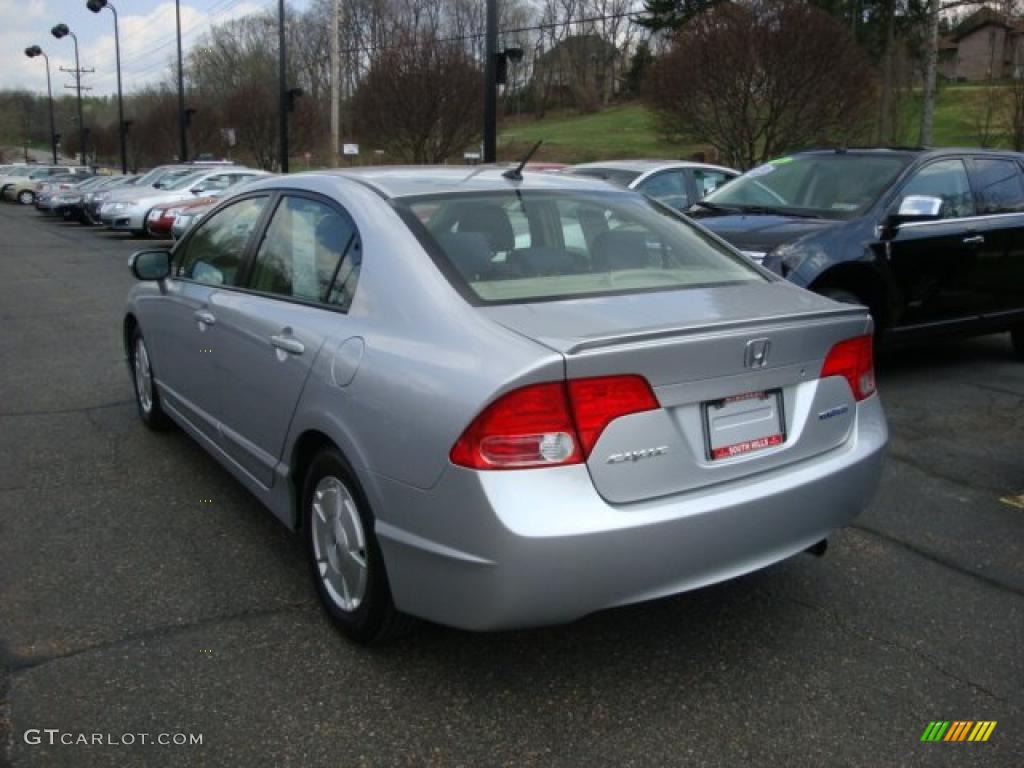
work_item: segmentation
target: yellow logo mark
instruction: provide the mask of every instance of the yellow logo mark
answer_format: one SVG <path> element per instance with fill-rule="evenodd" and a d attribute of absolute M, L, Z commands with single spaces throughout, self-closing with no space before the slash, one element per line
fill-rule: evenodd
<path fill-rule="evenodd" d="M 956 742 L 969 741 L 976 742 L 987 741 L 991 735 L 997 723 L 996 721 L 931 721 L 926 728 L 920 739 L 923 742 Z"/>

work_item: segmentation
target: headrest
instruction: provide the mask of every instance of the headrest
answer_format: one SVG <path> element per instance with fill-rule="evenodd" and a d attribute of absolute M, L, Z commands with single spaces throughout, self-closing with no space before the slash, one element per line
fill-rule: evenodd
<path fill-rule="evenodd" d="M 643 232 L 610 230 L 600 234 L 595 240 L 592 250 L 592 268 L 596 271 L 619 269 L 636 269 L 651 266 L 646 243 L 649 234 Z"/>
<path fill-rule="evenodd" d="M 486 237 L 481 233 L 461 231 L 457 233 L 446 233 L 436 237 L 442 249 L 455 267 L 466 280 L 472 281 L 481 279 L 491 271 L 492 253 Z"/>
<path fill-rule="evenodd" d="M 507 214 L 500 206 L 490 203 L 473 202 L 459 204 L 456 215 L 457 228 L 459 233 L 478 233 L 484 235 L 492 252 L 502 252 L 511 251 L 515 246 L 515 235 Z"/>

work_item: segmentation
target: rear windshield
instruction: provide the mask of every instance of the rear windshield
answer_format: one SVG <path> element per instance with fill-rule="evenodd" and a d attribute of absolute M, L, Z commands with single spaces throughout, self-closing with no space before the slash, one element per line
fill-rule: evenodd
<path fill-rule="evenodd" d="M 674 213 L 632 192 L 512 191 L 487 194 L 475 193 L 399 199 L 396 207 L 455 286 L 473 303 L 514 303 L 607 294 L 636 293 L 740 282 L 756 282 L 766 280 L 755 268 Z"/>
<path fill-rule="evenodd" d="M 640 172 L 620 169 L 587 167 L 568 168 L 565 172 L 571 175 L 582 176 L 604 180 L 622 187 L 627 187 L 640 176 Z"/>

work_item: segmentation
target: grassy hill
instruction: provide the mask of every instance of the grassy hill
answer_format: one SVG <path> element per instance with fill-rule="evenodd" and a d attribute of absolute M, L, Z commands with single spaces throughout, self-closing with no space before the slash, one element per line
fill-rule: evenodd
<path fill-rule="evenodd" d="M 657 133 L 651 113 L 640 103 L 628 103 L 609 108 L 598 113 L 582 115 L 569 112 L 552 113 L 540 120 L 525 116 L 503 118 L 499 140 L 499 159 L 512 159 L 521 155 L 537 140 L 545 140 L 536 158 L 564 162 L 581 162 L 610 158 L 649 157 L 688 158 L 705 146 L 667 142 Z M 989 98 L 1002 95 L 1001 86 L 954 85 L 941 88 L 937 102 L 933 144 L 937 146 L 977 146 L 981 143 L 978 126 Z M 920 98 L 916 95 L 905 101 L 899 120 L 900 143 L 912 145 L 917 143 L 920 115 Z M 1006 146 L 1004 136 L 993 136 L 989 145 Z"/>

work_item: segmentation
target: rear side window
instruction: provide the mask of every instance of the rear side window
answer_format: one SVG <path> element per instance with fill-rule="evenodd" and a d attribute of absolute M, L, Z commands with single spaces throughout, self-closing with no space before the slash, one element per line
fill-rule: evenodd
<path fill-rule="evenodd" d="M 1024 210 L 1024 186 L 1019 168 L 1016 163 L 1010 160 L 994 159 L 975 159 L 973 163 L 974 179 L 976 187 L 978 211 L 979 215 L 1018 212 Z"/>
<path fill-rule="evenodd" d="M 178 273 L 181 277 L 212 285 L 233 285 L 250 238 L 267 202 L 267 197 L 257 197 L 239 201 L 225 207 L 203 222 L 186 242 Z"/>
<path fill-rule="evenodd" d="M 691 204 L 687 194 L 686 181 L 683 171 L 679 170 L 672 170 L 659 173 L 643 181 L 637 186 L 638 190 L 664 204 L 679 210 L 685 210 Z"/>
<path fill-rule="evenodd" d="M 702 198 L 721 187 L 733 177 L 725 173 L 720 171 L 696 168 L 692 171 L 696 187 L 698 197 Z"/>
<path fill-rule="evenodd" d="M 258 250 L 253 270 L 247 282 L 247 287 L 262 292 L 311 301 L 331 303 L 347 310 L 353 297 L 361 260 L 355 227 L 349 216 L 319 201 L 298 197 L 285 197 L 278 206 Z"/>
<path fill-rule="evenodd" d="M 569 191 L 510 191 L 506 193 L 445 195 L 398 201 L 404 219 L 439 262 L 442 269 L 473 303 L 513 302 L 677 289 L 703 285 L 765 280 L 754 268 L 680 218 L 637 194 Z"/>

